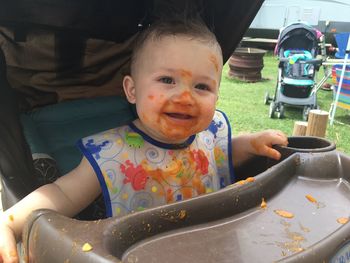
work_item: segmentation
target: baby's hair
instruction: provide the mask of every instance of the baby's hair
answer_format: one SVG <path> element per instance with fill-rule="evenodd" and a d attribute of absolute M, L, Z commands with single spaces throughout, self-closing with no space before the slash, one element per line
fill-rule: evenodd
<path fill-rule="evenodd" d="M 199 19 L 187 19 L 179 20 L 175 19 L 173 20 L 169 19 L 165 20 L 164 19 L 155 22 L 141 32 L 137 38 L 133 48 L 131 59 L 131 73 L 133 73 L 135 69 L 135 64 L 143 48 L 148 41 L 156 41 L 161 39 L 167 36 L 179 36 L 177 35 L 188 37 L 188 39 L 202 42 L 209 46 L 211 46 L 215 49 L 221 54 L 222 54 L 221 48 L 213 32 L 211 32 L 204 22 Z"/>

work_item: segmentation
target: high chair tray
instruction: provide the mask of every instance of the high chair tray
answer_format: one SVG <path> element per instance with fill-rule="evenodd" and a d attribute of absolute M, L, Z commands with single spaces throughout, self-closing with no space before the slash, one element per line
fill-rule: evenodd
<path fill-rule="evenodd" d="M 47 210 L 38 211 L 33 214 L 24 234 L 24 245 L 33 262 L 92 262 L 276 262 L 340 262 L 348 256 L 350 249 L 350 223 L 344 223 L 350 214 L 350 157 L 336 151 L 321 153 L 297 153 L 255 177 L 255 179 L 239 182 L 220 191 L 185 201 L 132 214 L 119 219 L 113 218 L 91 222 L 73 220 Z M 82 248 L 85 243 L 90 243 L 92 250 L 84 252 Z M 267 203 L 265 208 L 262 199 Z"/>

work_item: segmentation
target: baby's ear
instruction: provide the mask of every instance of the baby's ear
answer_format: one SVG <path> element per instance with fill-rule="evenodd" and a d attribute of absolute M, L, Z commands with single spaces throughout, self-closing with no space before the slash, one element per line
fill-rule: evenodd
<path fill-rule="evenodd" d="M 131 76 L 127 75 L 126 75 L 123 80 L 123 88 L 126 95 L 127 99 L 130 103 L 134 104 L 136 103 L 135 88 L 134 81 Z"/>

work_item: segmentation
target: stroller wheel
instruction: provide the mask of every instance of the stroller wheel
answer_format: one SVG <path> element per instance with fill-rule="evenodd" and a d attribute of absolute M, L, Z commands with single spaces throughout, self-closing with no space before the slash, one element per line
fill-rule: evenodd
<path fill-rule="evenodd" d="M 282 104 L 280 104 L 278 108 L 277 115 L 278 118 L 280 119 L 284 118 L 284 105 Z"/>
<path fill-rule="evenodd" d="M 265 93 L 264 104 L 267 105 L 268 105 L 271 99 L 269 95 L 269 92 L 267 92 Z"/>
<path fill-rule="evenodd" d="M 310 112 L 311 108 L 310 106 L 304 106 L 303 111 L 303 120 L 306 121 L 308 120 L 309 110 Z"/>
<path fill-rule="evenodd" d="M 269 110 L 269 116 L 270 118 L 274 118 L 274 114 L 276 109 L 276 103 L 275 102 L 271 102 Z"/>

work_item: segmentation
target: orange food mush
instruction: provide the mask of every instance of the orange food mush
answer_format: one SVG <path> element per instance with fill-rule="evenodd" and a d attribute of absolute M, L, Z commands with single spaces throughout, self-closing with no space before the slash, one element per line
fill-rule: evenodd
<path fill-rule="evenodd" d="M 283 210 L 275 209 L 277 210 L 274 210 L 275 213 L 280 216 L 286 218 L 293 218 L 294 216 L 294 214 L 290 212 Z"/>
<path fill-rule="evenodd" d="M 312 196 L 308 194 L 305 196 L 310 202 L 315 203 L 317 203 L 317 200 Z"/>
<path fill-rule="evenodd" d="M 263 197 L 262 200 L 260 207 L 264 209 L 267 208 L 267 204 L 264 199 Z"/>
<path fill-rule="evenodd" d="M 246 181 L 249 182 L 254 182 L 255 180 L 255 178 L 253 177 L 250 177 L 246 178 Z"/>
<path fill-rule="evenodd" d="M 348 217 L 340 217 L 342 218 L 338 218 L 337 221 L 339 224 L 344 224 L 348 223 L 349 219 Z"/>

